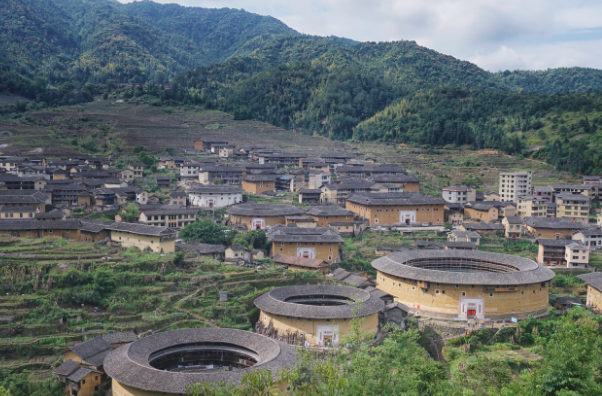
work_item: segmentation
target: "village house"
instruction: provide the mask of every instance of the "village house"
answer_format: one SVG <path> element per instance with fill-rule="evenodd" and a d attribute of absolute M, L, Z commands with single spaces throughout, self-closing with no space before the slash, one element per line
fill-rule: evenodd
<path fill-rule="evenodd" d="M 312 204 L 319 203 L 322 192 L 320 189 L 300 189 L 299 192 L 299 203 Z"/>
<path fill-rule="evenodd" d="M 580 185 L 567 185 L 562 184 L 558 185 L 550 185 L 554 192 L 554 201 L 558 194 L 578 194 L 582 195 L 589 196 L 593 185 L 588 184 Z"/>
<path fill-rule="evenodd" d="M 335 263 L 339 261 L 339 248 L 343 241 L 342 237 L 335 229 L 328 227 L 315 227 L 309 228 L 278 226 L 268 230 L 267 238 L 272 243 L 270 256 L 273 257 L 278 254 L 283 254 L 313 259 L 319 259 L 329 263 Z"/>
<path fill-rule="evenodd" d="M 194 150 L 200 150 L 205 151 L 214 154 L 218 154 L 220 149 L 224 147 L 228 146 L 229 142 L 228 140 L 217 138 L 202 138 L 194 141 Z"/>
<path fill-rule="evenodd" d="M 149 249 L 154 252 L 159 253 L 171 253 L 175 251 L 175 240 L 179 232 L 164 226 L 155 226 L 135 223 L 115 222 L 103 226 L 105 230 L 110 230 L 110 241 L 124 247 L 135 247 L 141 250 Z"/>
<path fill-rule="evenodd" d="M 0 190 L 0 205 L 7 206 L 30 206 L 36 208 L 41 212 L 45 212 L 45 204 L 51 205 L 51 197 L 43 192 L 38 190 Z"/>
<path fill-rule="evenodd" d="M 532 188 L 532 171 L 513 171 L 511 172 L 500 172 L 499 177 L 499 185 L 500 201 L 509 201 L 516 202 L 517 196 L 531 194 Z"/>
<path fill-rule="evenodd" d="M 347 178 L 345 179 L 341 179 L 329 184 L 324 184 L 321 188 L 322 193 L 321 198 L 321 204 L 344 204 L 348 194 L 370 192 L 371 188 L 374 184 L 373 182 L 363 179 Z"/>
<path fill-rule="evenodd" d="M 586 303 L 587 307 L 591 307 L 595 313 L 600 313 L 602 310 L 602 272 L 592 272 L 587 274 L 578 275 L 578 277 L 584 281 L 587 285 L 587 290 Z"/>
<path fill-rule="evenodd" d="M 499 217 L 499 209 L 498 202 L 478 201 L 467 203 L 464 207 L 464 219 L 476 219 L 488 223 L 493 221 L 497 221 Z"/>
<path fill-rule="evenodd" d="M 299 227 L 317 227 L 317 220 L 310 216 L 304 215 L 296 215 L 294 216 L 285 216 L 285 226 L 289 226 L 293 225 Z"/>
<path fill-rule="evenodd" d="M 556 218 L 562 218 L 576 222 L 582 222 L 587 224 L 589 219 L 590 199 L 587 195 L 568 193 L 555 194 L 555 199 L 557 207 L 556 210 Z"/>
<path fill-rule="evenodd" d="M 486 201 L 490 201 L 499 202 L 500 200 L 500 196 L 497 192 L 490 190 L 487 191 L 483 193 L 483 198 L 482 200 Z M 480 200 L 476 198 L 475 198 L 475 200 Z"/>
<path fill-rule="evenodd" d="M 190 206 L 210 209 L 228 207 L 242 202 L 244 190 L 237 186 L 221 185 L 211 185 L 193 184 L 191 188 L 188 190 Z"/>
<path fill-rule="evenodd" d="M 495 224 L 477 222 L 475 223 L 469 222 L 465 222 L 458 226 L 458 230 L 463 231 L 473 231 L 477 232 L 481 235 L 495 235 L 499 233 L 504 232 L 505 228 L 502 224 L 495 223 Z"/>
<path fill-rule="evenodd" d="M 171 186 L 171 176 L 156 176 L 156 182 L 160 189 L 169 189 Z"/>
<path fill-rule="evenodd" d="M 252 259 L 252 254 L 250 250 L 246 247 L 241 245 L 233 245 L 225 248 L 225 261 L 228 262 L 238 264 L 242 264 L 250 262 Z"/>
<path fill-rule="evenodd" d="M 518 238 L 522 236 L 524 231 L 524 226 L 523 219 L 518 216 L 507 216 L 503 218 L 502 223 L 505 229 L 505 238 Z"/>
<path fill-rule="evenodd" d="M 175 205 L 186 206 L 187 197 L 186 192 L 180 191 L 175 191 L 171 193 L 170 192 L 169 204 L 171 205 Z"/>
<path fill-rule="evenodd" d="M 466 241 L 449 241 L 449 240 L 445 242 L 445 249 L 448 250 L 477 250 L 477 246 L 475 243 Z"/>
<path fill-rule="evenodd" d="M 292 153 L 278 152 L 280 153 L 264 154 L 266 153 L 257 154 L 259 164 L 276 164 L 297 167 L 301 167 L 301 159 L 307 158 L 307 155 L 303 153 Z"/>
<path fill-rule="evenodd" d="M 538 251 L 537 261 L 539 264 L 551 266 L 566 266 L 567 268 L 586 267 L 589 261 L 589 249 L 584 245 L 578 241 L 574 241 L 569 239 L 552 239 L 540 238 L 536 240 L 539 246 Z"/>
<path fill-rule="evenodd" d="M 141 223 L 156 226 L 160 226 L 180 229 L 191 223 L 195 222 L 196 220 L 197 209 L 192 208 L 188 209 L 179 205 L 175 206 L 167 205 L 156 209 L 142 210 L 140 211 L 140 215 L 138 221 Z"/>
<path fill-rule="evenodd" d="M 461 204 L 456 204 L 446 203 L 444 213 L 444 221 L 452 224 L 453 225 L 458 225 L 463 223 L 464 215 L 463 216 L 464 210 L 464 206 Z"/>
<path fill-rule="evenodd" d="M 554 202 L 554 190 L 551 186 L 547 185 L 549 186 L 534 186 L 533 189 L 533 195 L 537 197 L 541 198 L 548 202 Z"/>
<path fill-rule="evenodd" d="M 517 215 L 523 219 L 527 217 L 547 217 L 547 200 L 543 197 L 532 195 L 521 195 L 517 197 L 517 205 L 518 213 Z"/>
<path fill-rule="evenodd" d="M 423 223 L 431 223 L 437 225 L 442 225 L 444 221 L 444 210 L 445 202 L 442 198 L 425 196 L 418 193 L 407 193 L 394 193 L 382 194 L 378 193 L 366 194 L 353 194 L 348 197 L 345 206 L 349 210 L 362 217 L 368 219 L 370 225 L 389 225 Z"/>
<path fill-rule="evenodd" d="M 276 254 L 272 259 L 275 263 L 280 265 L 284 268 L 293 271 L 307 271 L 320 273 L 322 275 L 327 275 L 330 264 L 327 263 L 322 260 L 284 254 Z"/>
<path fill-rule="evenodd" d="M 66 212 L 70 212 L 68 211 L 64 212 L 64 211 L 58 209 L 54 209 L 49 212 L 39 213 L 39 212 L 34 214 L 36 215 L 34 216 L 36 220 L 45 221 L 51 221 L 66 220 L 68 216 Z"/>
<path fill-rule="evenodd" d="M 451 242 L 469 242 L 475 245 L 475 246 L 479 246 L 481 237 L 477 232 L 471 231 L 464 231 L 454 230 L 447 234 L 447 240 Z"/>
<path fill-rule="evenodd" d="M 235 150 L 235 146 L 233 145 L 226 145 L 228 146 L 220 147 L 218 151 L 218 156 L 221 158 L 231 158 L 234 156 Z"/>
<path fill-rule="evenodd" d="M 132 183 L 134 180 L 134 176 L 135 172 L 134 171 L 129 169 L 124 169 L 126 170 L 122 170 L 120 173 L 119 179 L 127 183 Z"/>
<path fill-rule="evenodd" d="M 270 174 L 251 174 L 253 175 L 247 174 L 242 180 L 242 186 L 243 190 L 249 193 L 254 194 L 261 194 L 267 191 L 275 191 L 275 187 L 277 176 Z"/>
<path fill-rule="evenodd" d="M 229 215 L 229 225 L 239 230 L 259 230 L 268 229 L 277 225 L 285 225 L 286 221 L 285 217 L 292 216 L 302 215 L 304 211 L 299 208 L 290 205 L 278 204 L 260 204 L 251 202 L 234 205 L 226 210 Z"/>
<path fill-rule="evenodd" d="M 187 243 L 175 243 L 176 251 L 181 251 L 193 253 L 196 255 L 212 258 L 216 260 L 223 261 L 225 258 L 225 254 L 226 246 L 219 244 L 209 244 L 193 242 Z"/>
<path fill-rule="evenodd" d="M 31 206 L 0 206 L 0 219 L 4 220 L 7 219 L 11 220 L 26 219 L 34 219 L 35 215 L 39 210 L 38 208 Z"/>
<path fill-rule="evenodd" d="M 576 231 L 589 228 L 587 225 L 581 222 L 573 222 L 566 219 L 554 218 L 526 218 L 524 221 L 526 232 L 537 238 L 557 239 L 566 237 Z"/>
<path fill-rule="evenodd" d="M 378 176 L 390 176 L 405 175 L 405 170 L 401 166 L 393 164 L 382 164 L 379 166 L 338 166 L 335 171 L 338 176 L 361 178 L 368 178 Z"/>
<path fill-rule="evenodd" d="M 313 218 L 317 221 L 317 225 L 321 227 L 327 227 L 333 222 L 345 222 L 353 224 L 355 214 L 353 211 L 342 208 L 334 205 L 328 206 L 314 206 L 309 208 L 306 212 L 307 215 Z"/>
<path fill-rule="evenodd" d="M 458 203 L 462 204 L 467 203 L 471 201 L 476 201 L 476 190 L 472 188 L 465 186 L 450 186 L 442 188 L 442 197 L 446 202 L 453 203 Z"/>
<path fill-rule="evenodd" d="M 247 168 L 240 166 L 224 166 L 211 165 L 205 166 L 200 171 L 199 169 L 198 179 L 201 184 L 219 184 L 240 185 L 244 176 L 247 172 Z"/>
<path fill-rule="evenodd" d="M 80 240 L 79 221 L 75 220 L 53 221 L 55 220 L 43 221 L 32 219 L 4 219 L 0 221 L 0 234 L 9 234 L 14 237 L 24 238 L 25 237 L 40 238 L 52 236 L 57 237 L 61 237 L 67 239 Z"/>
<path fill-rule="evenodd" d="M 602 229 L 598 228 L 588 228 L 586 229 L 582 229 L 573 233 L 572 238 L 573 240 L 578 241 L 582 243 L 592 251 L 602 248 Z"/>
<path fill-rule="evenodd" d="M 404 186 L 403 189 L 404 192 L 420 192 L 420 184 L 421 180 L 415 176 L 402 174 L 393 175 L 379 174 L 378 175 L 372 176 L 370 180 L 375 183 L 386 184 L 400 184 Z"/>
<path fill-rule="evenodd" d="M 583 184 L 602 184 L 602 177 L 600 176 L 587 176 L 587 175 L 583 177 Z"/>
<path fill-rule="evenodd" d="M 142 178 L 144 176 L 143 169 L 144 165 L 141 163 L 131 163 L 128 165 L 128 169 L 132 171 L 134 174 L 134 179 L 138 178 Z"/>

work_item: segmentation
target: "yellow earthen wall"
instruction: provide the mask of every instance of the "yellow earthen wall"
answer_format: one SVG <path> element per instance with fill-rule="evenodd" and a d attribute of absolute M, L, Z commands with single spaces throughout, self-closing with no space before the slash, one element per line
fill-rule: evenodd
<path fill-rule="evenodd" d="M 436 225 L 444 225 L 444 204 L 430 205 L 412 205 L 404 206 L 400 205 L 390 206 L 368 206 L 359 204 L 352 202 L 345 202 L 346 209 L 350 210 L 358 215 L 368 219 L 371 225 L 391 225 L 400 223 L 400 215 L 399 211 L 403 211 L 416 210 L 416 223 L 432 223 Z M 378 218 L 378 222 L 374 221 Z"/>
<path fill-rule="evenodd" d="M 587 297 L 586 302 L 587 306 L 591 306 L 595 310 L 602 311 L 602 292 L 599 290 L 588 284 L 587 289 Z"/>
<path fill-rule="evenodd" d="M 275 191 L 275 181 L 266 181 L 261 183 L 259 182 L 251 182 L 243 180 L 242 183 L 242 188 L 247 192 L 254 194 L 260 194 L 266 191 Z"/>
<path fill-rule="evenodd" d="M 338 260 L 339 254 L 339 243 L 321 243 L 313 242 L 315 243 L 277 242 L 272 242 L 272 255 L 280 254 L 284 254 L 297 257 L 297 249 L 305 247 L 311 248 L 315 248 L 316 259 L 319 259 L 329 263 Z"/>
<path fill-rule="evenodd" d="M 261 218 L 265 219 L 266 227 L 272 227 L 279 224 L 286 224 L 285 216 L 251 216 L 231 215 L 230 222 L 234 224 L 246 224 L 249 230 L 253 229 L 252 228 L 252 220 L 255 218 Z"/>
<path fill-rule="evenodd" d="M 485 302 L 485 317 L 503 315 L 509 316 L 523 312 L 530 312 L 548 308 L 549 304 L 548 295 L 548 287 L 540 283 L 528 285 L 520 285 L 518 292 L 494 292 L 491 298 L 482 285 L 465 285 L 441 284 L 431 283 L 429 288 L 426 292 L 417 285 L 415 281 L 407 280 L 377 271 L 377 288 L 394 296 L 395 300 L 414 309 L 419 309 L 423 312 L 431 312 L 437 314 L 458 316 L 459 312 L 460 297 L 483 297 Z M 436 290 L 440 290 L 440 294 L 436 294 Z M 462 292 L 466 292 L 466 296 L 462 296 Z"/>
<path fill-rule="evenodd" d="M 111 231 L 111 240 L 117 242 L 121 242 L 122 247 L 135 247 L 143 250 L 148 247 L 154 252 L 170 253 L 175 251 L 175 240 L 172 240 L 161 242 L 159 236 L 150 236 L 127 233 L 119 231 Z"/>
<path fill-rule="evenodd" d="M 286 331 L 303 333 L 306 340 L 310 343 L 316 344 L 317 325 L 334 326 L 339 326 L 339 342 L 341 342 L 344 335 L 352 331 L 351 323 L 351 319 L 331 319 L 331 321 L 281 316 L 268 313 L 261 311 L 259 320 L 267 327 L 271 324 L 280 334 L 286 334 Z M 376 313 L 365 317 L 361 327 L 363 331 L 376 333 L 378 330 L 378 313 Z"/>

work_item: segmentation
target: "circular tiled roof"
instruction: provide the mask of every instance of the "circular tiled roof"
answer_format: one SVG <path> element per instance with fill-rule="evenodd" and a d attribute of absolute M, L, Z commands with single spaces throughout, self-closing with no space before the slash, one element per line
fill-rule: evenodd
<path fill-rule="evenodd" d="M 275 289 L 257 298 L 254 303 L 258 308 L 265 312 L 277 315 L 311 319 L 339 319 L 355 317 L 355 305 L 352 300 L 362 302 L 358 316 L 367 316 L 379 312 L 384 306 L 384 302 L 379 298 L 373 296 L 365 290 L 346 286 L 322 285 L 302 285 L 300 286 L 288 286 Z M 319 306 L 320 301 L 334 301 L 342 305 L 333 305 Z M 297 301 L 307 301 L 311 304 L 300 303 Z"/>
<path fill-rule="evenodd" d="M 170 331 L 149 336 L 114 350 L 104 359 L 104 369 L 109 376 L 120 383 L 131 387 L 147 391 L 186 395 L 188 386 L 203 382 L 217 382 L 240 383 L 243 375 L 250 371 L 260 369 L 270 369 L 274 374 L 281 368 L 290 368 L 296 363 L 296 352 L 294 348 L 267 337 L 254 333 L 235 329 L 215 328 L 201 328 Z M 211 370 L 207 372 L 198 372 L 190 373 L 158 370 L 149 364 L 149 358 L 156 352 L 170 348 L 198 343 L 211 343 L 226 344 L 253 352 L 258 362 L 252 367 L 231 371 L 223 371 Z"/>
<path fill-rule="evenodd" d="M 551 280 L 555 274 L 550 270 L 529 259 L 517 256 L 471 250 L 405 250 L 376 259 L 371 263 L 374 268 L 384 273 L 402 278 L 430 282 L 457 284 L 498 285 L 513 285 L 537 283 Z"/>
<path fill-rule="evenodd" d="M 251 216 L 286 216 L 299 215 L 305 213 L 300 209 L 290 205 L 276 204 L 242 203 L 231 207 L 227 209 L 227 213 L 232 215 Z"/>

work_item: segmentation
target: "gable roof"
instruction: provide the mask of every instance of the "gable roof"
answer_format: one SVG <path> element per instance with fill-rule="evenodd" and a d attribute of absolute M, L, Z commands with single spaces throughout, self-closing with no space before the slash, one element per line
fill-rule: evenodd
<path fill-rule="evenodd" d="M 589 228 L 587 224 L 580 222 L 574 222 L 559 218 L 527 217 L 524 221 L 525 224 L 531 227 L 535 228 L 558 229 L 572 229 L 576 230 L 585 229 Z"/>
<path fill-rule="evenodd" d="M 330 265 L 322 260 L 307 258 L 282 254 L 277 254 L 272 260 L 277 263 L 284 264 L 306 267 L 311 268 L 316 268 L 327 267 Z"/>
<path fill-rule="evenodd" d="M 64 361 L 61 365 L 56 368 L 53 372 L 55 374 L 63 376 L 67 376 L 73 373 L 80 365 L 80 363 L 69 359 Z"/>
<path fill-rule="evenodd" d="M 262 204 L 251 202 L 244 203 L 233 206 L 227 209 L 227 213 L 232 215 L 253 216 L 286 216 L 303 214 L 303 210 L 294 206 L 282 204 Z"/>
<path fill-rule="evenodd" d="M 9 203 L 45 203 L 49 199 L 48 195 L 39 190 L 0 190 L 0 204 Z"/>
<path fill-rule="evenodd" d="M 84 361 L 98 367 L 103 365 L 104 358 L 106 357 L 111 350 L 111 346 L 102 336 L 98 336 L 98 337 L 70 348 L 70 350 L 78 356 Z"/>
<path fill-rule="evenodd" d="M 354 216 L 355 214 L 354 212 L 343 208 L 337 205 L 329 205 L 327 206 L 312 206 L 308 211 L 307 209 L 306 214 L 316 216 Z"/>
<path fill-rule="evenodd" d="M 243 189 L 237 186 L 219 185 L 203 185 L 199 183 L 195 183 L 188 191 L 191 193 L 221 193 L 225 194 L 226 193 L 231 194 L 238 193 L 242 194 L 244 191 Z"/>
<path fill-rule="evenodd" d="M 221 253 L 225 252 L 226 246 L 218 244 L 193 243 L 192 243 L 177 243 L 175 247 L 179 250 L 190 251 L 194 251 L 202 254 Z"/>
<path fill-rule="evenodd" d="M 359 193 L 351 194 L 347 199 L 347 201 L 365 205 L 443 205 L 447 203 L 442 197 L 433 197 L 425 196 L 419 193 L 407 192 L 402 192 L 400 193 Z"/>
<path fill-rule="evenodd" d="M 577 277 L 581 279 L 587 283 L 589 285 L 597 289 L 598 290 L 602 291 L 602 272 L 593 272 L 585 274 L 579 275 Z"/>
<path fill-rule="evenodd" d="M 171 235 L 176 234 L 179 232 L 168 227 L 160 226 L 154 226 L 143 224 L 135 223 L 115 222 L 113 223 L 105 224 L 105 229 L 142 235 L 158 236 Z M 157 213 L 156 211 L 151 213 Z"/>
<path fill-rule="evenodd" d="M 338 231 L 330 227 L 312 227 L 308 228 L 300 227 L 290 227 L 276 226 L 268 231 L 268 240 L 271 242 L 291 242 L 334 243 L 342 243 L 343 240 Z"/>
<path fill-rule="evenodd" d="M 509 224 L 523 224 L 523 219 L 518 216 L 506 216 L 505 218 Z"/>

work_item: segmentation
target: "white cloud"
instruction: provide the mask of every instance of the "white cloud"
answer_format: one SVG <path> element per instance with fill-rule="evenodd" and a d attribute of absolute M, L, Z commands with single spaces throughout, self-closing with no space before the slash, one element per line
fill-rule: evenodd
<path fill-rule="evenodd" d="M 302 1 L 280 0 L 175 0 L 179 4 L 191 6 L 218 8 L 224 7 L 243 8 L 248 11 L 276 17 L 294 29 L 303 33 L 325 36 L 332 35 L 351 38 L 360 41 L 377 41 L 414 40 L 422 45 L 459 58 L 469 60 L 486 69 L 493 71 L 518 68 L 525 69 L 543 69 L 562 66 L 582 66 L 602 68 L 602 55 L 599 50 L 601 37 L 593 37 L 593 34 L 600 34 L 602 9 L 602 2 L 591 0 L 427 0 L 308 0 Z M 577 41 L 568 41 L 572 33 L 581 30 Z M 163 4 L 174 0 L 157 0 Z"/>

